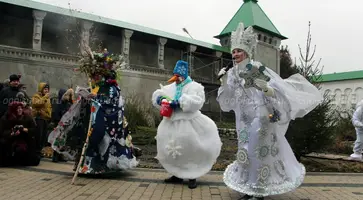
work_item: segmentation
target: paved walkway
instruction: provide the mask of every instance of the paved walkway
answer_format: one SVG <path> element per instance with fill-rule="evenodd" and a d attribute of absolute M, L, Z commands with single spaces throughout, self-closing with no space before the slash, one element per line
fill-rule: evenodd
<path fill-rule="evenodd" d="M 319 153 L 311 153 L 307 155 L 306 156 L 306 157 L 317 158 L 327 159 L 332 160 L 339 160 L 355 162 L 363 162 L 363 159 L 354 159 L 352 158 L 348 155 L 337 155 L 333 154 Z"/>
<path fill-rule="evenodd" d="M 50 200 L 86 199 L 89 200 L 93 199 L 108 200 L 112 199 L 129 200 L 196 200 L 237 200 L 241 195 L 227 188 L 222 181 L 222 172 L 212 172 L 198 180 L 200 185 L 196 190 L 191 190 L 185 185 L 169 185 L 163 184 L 163 179 L 169 176 L 164 170 L 141 169 L 136 169 L 130 172 L 121 174 L 117 177 L 111 177 L 107 179 L 96 179 L 80 177 L 77 180 L 75 186 L 70 184 L 73 175 L 71 163 L 56 164 L 49 161 L 43 161 L 38 167 L 16 168 L 0 168 L 0 199 L 8 200 L 15 199 L 24 200 L 29 199 L 34 200 L 39 199 Z M 302 186 L 295 191 L 287 194 L 264 198 L 267 200 L 353 200 L 363 199 L 363 174 L 309 173 L 306 178 Z"/>

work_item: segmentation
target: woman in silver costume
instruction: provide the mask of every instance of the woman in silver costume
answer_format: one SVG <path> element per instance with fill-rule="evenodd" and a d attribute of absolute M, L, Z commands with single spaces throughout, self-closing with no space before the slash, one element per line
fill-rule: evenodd
<path fill-rule="evenodd" d="M 219 89 L 217 99 L 223 111 L 227 112 L 233 110 L 236 117 L 236 128 L 238 136 L 238 145 L 237 160 L 228 166 L 224 174 L 224 181 L 229 188 L 246 195 L 241 199 L 263 199 L 267 196 L 285 193 L 295 189 L 302 184 L 305 174 L 305 167 L 297 161 L 291 148 L 285 136 L 289 123 L 293 119 L 302 117 L 315 108 L 322 101 L 322 96 L 318 89 L 299 74 L 295 74 L 286 79 L 282 79 L 278 74 L 258 62 L 252 61 L 257 44 L 257 35 L 253 32 L 253 28 L 249 27 L 245 30 L 242 22 L 234 33 L 232 31 L 231 42 L 231 50 L 235 65 L 228 71 L 224 68 L 220 70 L 219 75 L 227 75 Z"/>

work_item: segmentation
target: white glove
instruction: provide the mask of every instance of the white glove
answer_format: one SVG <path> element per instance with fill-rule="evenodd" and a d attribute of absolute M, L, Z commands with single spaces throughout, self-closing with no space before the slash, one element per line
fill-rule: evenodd
<path fill-rule="evenodd" d="M 255 85 L 261 89 L 263 91 L 267 91 L 268 90 L 268 86 L 266 81 L 261 79 L 255 79 Z"/>
<path fill-rule="evenodd" d="M 262 63 L 257 61 L 253 61 L 252 59 L 251 63 L 252 65 L 257 67 L 258 68 L 262 66 Z"/>
<path fill-rule="evenodd" d="M 273 88 L 269 87 L 266 81 L 261 79 L 255 79 L 255 85 L 261 89 L 267 97 L 268 96 L 272 96 L 274 95 L 274 91 Z"/>
<path fill-rule="evenodd" d="M 224 75 L 226 73 L 226 69 L 225 71 L 226 68 L 223 68 L 219 71 L 218 76 Z"/>

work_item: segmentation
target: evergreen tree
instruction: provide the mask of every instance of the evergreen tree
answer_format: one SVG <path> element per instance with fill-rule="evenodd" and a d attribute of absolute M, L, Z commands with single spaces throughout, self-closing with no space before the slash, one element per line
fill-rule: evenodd
<path fill-rule="evenodd" d="M 334 137 L 333 133 L 336 125 L 332 112 L 329 112 L 332 106 L 330 97 L 325 93 L 323 102 L 320 104 L 312 111 L 302 118 L 291 121 L 286 136 L 298 160 L 303 156 L 312 152 L 317 152 L 322 151 L 329 145 L 333 143 Z M 311 46 L 310 21 L 305 52 L 304 54 L 299 44 L 300 54 L 300 65 L 293 64 L 289 51 L 287 47 L 282 47 L 280 55 L 280 69 L 282 78 L 286 78 L 297 72 L 304 76 L 308 80 L 317 87 L 320 88 L 319 81 L 321 80 L 322 68 L 320 65 L 321 58 L 317 64 L 314 59 L 316 45 L 311 54 Z"/>
<path fill-rule="evenodd" d="M 291 55 L 288 49 L 288 46 L 282 46 L 280 50 L 280 75 L 283 79 L 287 78 L 293 74 L 297 73 L 299 72 L 293 64 L 293 62 L 291 58 Z"/>

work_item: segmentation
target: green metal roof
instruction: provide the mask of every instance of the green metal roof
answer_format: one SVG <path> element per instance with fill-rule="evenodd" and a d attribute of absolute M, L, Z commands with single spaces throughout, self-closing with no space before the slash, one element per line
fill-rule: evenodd
<path fill-rule="evenodd" d="M 363 79 L 363 70 L 360 70 L 358 71 L 341 72 L 339 73 L 323 74 L 319 80 L 316 81 L 318 82 L 330 82 L 337 81 L 350 80 L 359 79 Z"/>
<path fill-rule="evenodd" d="M 213 44 L 193 39 L 175 34 L 162 31 L 142 26 L 121 21 L 107 18 L 91 14 L 78 11 L 71 11 L 70 9 L 64 8 L 59 7 L 43 3 L 29 0 L 0 0 L 2 2 L 15 5 L 54 13 L 78 18 L 110 25 L 131 30 L 137 31 L 145 33 L 162 37 L 179 41 L 207 48 L 226 53 L 230 53 L 228 48 Z"/>
<path fill-rule="evenodd" d="M 288 38 L 284 36 L 280 34 L 280 33 L 272 22 L 259 5 L 258 6 L 257 0 L 244 0 L 244 2 L 242 5 L 229 22 L 226 26 L 218 36 L 215 36 L 215 38 L 219 38 L 224 35 L 229 34 L 233 31 L 235 31 L 239 23 L 242 22 L 244 23 L 245 27 L 252 26 L 255 28 L 260 30 L 271 34 L 279 38 L 283 39 L 287 39 Z"/>

